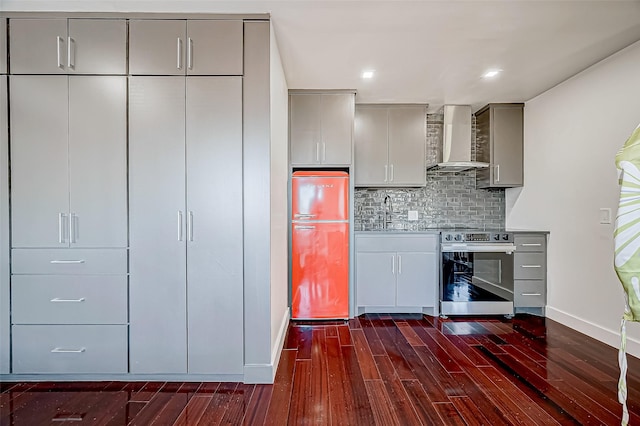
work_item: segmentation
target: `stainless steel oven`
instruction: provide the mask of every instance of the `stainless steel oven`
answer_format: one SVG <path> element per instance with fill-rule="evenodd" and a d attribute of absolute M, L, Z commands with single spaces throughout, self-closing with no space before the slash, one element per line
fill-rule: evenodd
<path fill-rule="evenodd" d="M 513 253 L 516 249 L 512 234 L 507 232 L 476 231 L 467 230 L 463 231 L 446 231 L 441 233 L 440 310 L 441 316 L 456 315 L 489 315 L 493 314 L 510 316 L 514 314 L 513 301 Z"/>

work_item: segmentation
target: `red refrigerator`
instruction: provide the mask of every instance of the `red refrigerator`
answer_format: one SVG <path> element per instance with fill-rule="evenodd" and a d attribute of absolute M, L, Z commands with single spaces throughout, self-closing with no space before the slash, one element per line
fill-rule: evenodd
<path fill-rule="evenodd" d="M 293 319 L 332 319 L 349 318 L 349 231 L 348 212 L 349 176 L 344 172 L 314 171 L 298 171 L 292 175 L 292 287 L 291 291 Z"/>

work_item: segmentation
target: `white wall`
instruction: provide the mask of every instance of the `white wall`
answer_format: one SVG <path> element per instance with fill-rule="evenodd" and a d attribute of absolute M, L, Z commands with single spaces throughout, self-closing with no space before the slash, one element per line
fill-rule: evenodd
<path fill-rule="evenodd" d="M 525 105 L 525 186 L 520 189 L 509 189 L 506 193 L 507 214 L 506 227 L 549 230 L 548 277 L 548 317 L 614 346 L 619 346 L 619 326 L 624 304 L 622 289 L 613 269 L 613 224 L 599 224 L 599 208 L 610 208 L 615 218 L 619 191 L 614 156 L 640 121 L 640 41 L 529 101 Z M 628 352 L 640 357 L 640 324 L 628 325 L 629 338 Z"/>
<path fill-rule="evenodd" d="M 271 179 L 271 227 L 270 231 L 271 255 L 270 277 L 271 287 L 271 337 L 272 365 L 277 366 L 289 318 L 288 303 L 288 206 L 287 202 L 288 198 L 287 190 L 288 180 L 288 88 L 281 61 L 275 34 L 271 25 L 270 34 L 270 71 L 271 93 L 270 104 L 271 118 L 271 143 L 270 147 Z"/>

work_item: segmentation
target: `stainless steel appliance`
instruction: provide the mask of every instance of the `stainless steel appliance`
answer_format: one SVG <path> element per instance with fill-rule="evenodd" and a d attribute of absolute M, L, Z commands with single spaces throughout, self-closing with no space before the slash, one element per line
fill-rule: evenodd
<path fill-rule="evenodd" d="M 514 312 L 513 305 L 513 259 L 512 254 L 516 249 L 513 239 L 513 234 L 502 231 L 468 230 L 449 230 L 441 232 L 440 312 L 442 316 L 453 315 L 474 315 L 497 314 L 512 316 Z"/>

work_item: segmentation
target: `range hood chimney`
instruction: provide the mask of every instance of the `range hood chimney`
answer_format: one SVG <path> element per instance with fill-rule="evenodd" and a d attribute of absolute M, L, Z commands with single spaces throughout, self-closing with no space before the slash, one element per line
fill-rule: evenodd
<path fill-rule="evenodd" d="M 438 146 L 437 153 L 436 162 L 427 166 L 427 169 L 432 169 L 455 172 L 477 168 L 485 168 L 490 166 L 486 163 L 471 161 L 472 142 L 472 128 L 471 105 L 445 105 L 443 108 L 444 115 L 442 144 Z"/>

